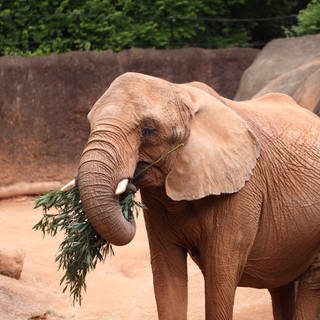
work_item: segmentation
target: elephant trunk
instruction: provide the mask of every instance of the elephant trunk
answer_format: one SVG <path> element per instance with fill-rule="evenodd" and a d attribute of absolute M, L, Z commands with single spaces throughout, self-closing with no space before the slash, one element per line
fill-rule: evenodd
<path fill-rule="evenodd" d="M 117 245 L 124 245 L 130 242 L 135 234 L 136 228 L 133 216 L 128 221 L 123 215 L 119 203 L 119 196 L 115 193 L 118 183 L 125 178 L 132 176 L 135 168 L 136 160 L 131 150 L 131 157 L 127 155 L 127 160 L 120 159 L 120 153 L 115 146 L 119 145 L 119 140 L 110 142 L 110 138 L 101 139 L 101 133 L 97 139 L 94 134 L 90 138 L 81 158 L 78 174 L 78 185 L 81 199 L 84 210 L 91 224 L 101 237 L 112 244 Z M 125 146 L 121 146 L 122 151 Z"/>

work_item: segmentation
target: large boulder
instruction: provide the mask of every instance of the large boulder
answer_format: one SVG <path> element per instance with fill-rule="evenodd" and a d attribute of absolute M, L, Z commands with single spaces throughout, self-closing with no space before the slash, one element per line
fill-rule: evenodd
<path fill-rule="evenodd" d="M 301 105 L 316 113 L 320 111 L 320 34 L 316 35 L 293 38 L 279 39 L 274 40 L 267 44 L 257 57 L 251 66 L 244 72 L 237 92 L 235 96 L 235 100 L 245 100 L 253 97 L 257 97 L 269 92 L 281 92 L 290 95 Z"/>
<path fill-rule="evenodd" d="M 306 78 L 297 88 L 292 96 L 295 100 L 299 102 L 299 104 L 307 108 L 315 113 L 320 116 L 320 58 L 317 63 L 317 67 L 314 72 L 311 72 Z"/>
<path fill-rule="evenodd" d="M 0 275 L 0 320 L 57 320 L 63 318 L 59 316 L 56 317 L 54 313 L 49 309 L 53 302 L 54 302 L 61 298 L 56 294 L 48 286 L 37 279 L 24 281 L 20 281 L 4 276 Z"/>
<path fill-rule="evenodd" d="M 116 77 L 127 71 L 140 72 L 160 77 L 175 82 L 204 81 L 226 97 L 232 97 L 235 93 L 242 73 L 252 62 L 259 50 L 253 49 L 226 49 L 212 50 L 189 48 L 176 50 L 132 49 L 118 53 L 110 51 L 100 52 L 78 52 L 30 58 L 12 57 L 0 57 L 0 64 L 0 184 L 0 198 L 10 195 L 32 193 L 48 186 L 47 182 L 54 180 L 58 182 L 74 177 L 82 150 L 86 142 L 89 131 L 86 116 L 91 107 Z"/>
<path fill-rule="evenodd" d="M 1 247 L 0 245 L 0 274 L 7 276 L 12 278 L 19 279 L 23 268 L 23 264 L 25 256 L 25 253 L 23 249 L 15 247 L 15 246 L 2 245 Z"/>

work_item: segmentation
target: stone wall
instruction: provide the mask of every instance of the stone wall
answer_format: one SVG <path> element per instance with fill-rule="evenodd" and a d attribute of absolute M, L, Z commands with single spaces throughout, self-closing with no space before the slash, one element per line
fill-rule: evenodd
<path fill-rule="evenodd" d="M 267 44 L 259 54 L 252 65 L 244 72 L 235 99 L 238 100 L 245 100 L 260 96 L 270 92 L 279 92 L 287 94 L 294 98 L 300 105 L 312 111 L 320 116 L 320 34 L 307 36 L 278 39 L 273 40 Z"/>
<path fill-rule="evenodd" d="M 0 194 L 9 195 L 4 188 L 11 188 L 13 194 L 17 183 L 25 182 L 64 181 L 75 176 L 80 155 L 88 136 L 88 126 L 86 116 L 92 105 L 106 89 L 115 77 L 127 71 L 140 72 L 160 77 L 178 83 L 193 81 L 203 81 L 211 86 L 224 96 L 232 98 L 236 92 L 240 78 L 244 70 L 249 67 L 259 51 L 254 49 L 226 49 L 212 50 L 190 48 L 175 50 L 132 49 L 117 54 L 111 51 L 99 52 L 78 52 L 30 58 L 12 57 L 0 57 Z"/>

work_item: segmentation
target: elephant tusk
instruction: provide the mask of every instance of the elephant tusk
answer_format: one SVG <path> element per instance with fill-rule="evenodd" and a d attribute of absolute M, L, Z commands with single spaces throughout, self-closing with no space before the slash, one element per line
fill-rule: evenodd
<path fill-rule="evenodd" d="M 59 190 L 64 191 L 65 191 L 65 192 L 70 190 L 76 186 L 76 181 L 77 180 L 73 179 L 65 185 Z"/>
<path fill-rule="evenodd" d="M 118 185 L 115 192 L 115 195 L 119 195 L 125 192 L 127 188 L 128 182 L 129 184 L 129 179 L 127 178 L 122 180 L 121 180 Z"/>

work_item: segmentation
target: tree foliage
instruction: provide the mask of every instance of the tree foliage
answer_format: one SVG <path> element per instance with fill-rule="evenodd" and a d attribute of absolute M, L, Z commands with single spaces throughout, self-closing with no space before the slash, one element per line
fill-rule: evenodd
<path fill-rule="evenodd" d="M 300 35 L 315 34 L 320 33 L 320 1 L 318 0 L 312 0 L 305 9 L 301 10 L 298 15 L 298 23 L 297 25 L 292 27 L 290 31 L 292 35 Z"/>
<path fill-rule="evenodd" d="M 253 41 L 265 40 L 283 34 L 280 25 L 284 21 L 274 21 L 263 27 L 262 22 L 241 19 L 246 18 L 273 17 L 279 15 L 287 15 L 298 9 L 304 4 L 305 0 L 269 0 L 263 2 L 256 0 L 118 0 L 3 0 L 0 3 L 0 55 L 8 54 L 37 55 L 54 52 L 58 53 L 74 50 L 101 50 L 112 49 L 116 51 L 133 47 L 173 48 L 187 46 L 208 47 L 213 48 L 231 46 L 246 46 Z"/>

